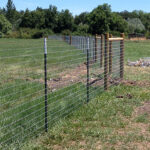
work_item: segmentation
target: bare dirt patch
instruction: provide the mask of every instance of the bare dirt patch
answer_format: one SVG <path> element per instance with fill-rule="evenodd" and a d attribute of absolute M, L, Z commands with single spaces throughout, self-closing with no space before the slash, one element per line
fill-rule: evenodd
<path fill-rule="evenodd" d="M 138 107 L 136 111 L 138 115 L 141 115 L 146 114 L 150 115 L 150 101 L 145 102 L 141 107 L 140 105 L 139 109 Z"/>
<path fill-rule="evenodd" d="M 121 95 L 115 97 L 117 98 L 123 98 L 132 99 L 134 97 L 130 94 L 125 94 L 127 95 Z"/>
<path fill-rule="evenodd" d="M 126 80 L 122 80 L 121 83 L 128 86 L 135 86 L 146 87 L 150 87 L 150 81 L 136 81 Z"/>
<path fill-rule="evenodd" d="M 57 78 L 49 79 L 48 78 L 47 85 L 48 83 L 48 88 L 52 91 L 54 91 L 63 87 L 65 87 L 72 84 L 76 83 L 80 83 L 80 82 L 84 84 L 86 84 L 87 73 L 87 69 L 85 64 L 80 64 L 82 65 L 79 65 L 75 68 L 64 71 L 63 72 L 59 74 Z M 95 77 L 91 77 L 93 76 L 91 74 L 89 81 L 90 79 L 90 85 L 102 85 L 103 83 L 102 78 L 97 78 L 95 74 Z M 44 84 L 44 80 L 42 79 L 37 79 L 27 78 L 24 80 L 35 82 L 33 81 L 38 82 Z M 96 74 L 97 74 L 99 74 L 104 71 L 100 68 L 96 70 Z"/>
<path fill-rule="evenodd" d="M 81 81 L 85 80 L 85 79 L 84 75 L 85 76 L 87 72 L 86 70 L 86 66 L 84 65 L 80 65 L 76 67 L 76 68 L 65 71 L 59 74 L 57 78 L 53 78 L 52 80 L 52 78 L 48 79 L 47 84 L 48 84 L 48 88 L 52 91 L 54 91 L 60 88 L 64 87 L 73 83 L 83 82 Z M 33 81 L 38 82 L 44 84 L 44 79 L 37 79 L 27 78 L 24 80 L 35 82 Z"/>
<path fill-rule="evenodd" d="M 73 84 L 78 83 L 86 84 L 87 72 L 86 64 L 81 64 L 76 67 L 72 69 L 68 69 L 62 72 L 60 72 L 56 78 L 52 78 L 48 79 L 47 84 L 48 82 L 48 88 L 52 91 L 54 91 L 61 88 L 66 87 Z M 110 76 L 109 77 L 108 79 L 109 85 L 118 85 L 121 83 L 128 86 L 135 86 L 146 87 L 150 87 L 150 81 L 137 81 L 125 80 L 115 79 Z M 91 71 L 93 71 L 92 68 L 90 70 L 90 86 L 102 86 L 104 83 L 103 77 L 98 77 L 98 75 L 103 74 L 103 70 L 102 68 L 98 68 L 94 70 L 94 72 Z M 33 81 L 38 82 L 44 84 L 44 79 L 39 79 L 38 79 L 27 78 L 22 80 L 25 80 L 30 81 L 35 82 Z M 131 100 L 132 96 L 128 95 L 126 96 L 130 98 Z"/>
<path fill-rule="evenodd" d="M 85 80 L 85 79 L 84 75 L 85 76 L 87 72 L 86 70 L 86 66 L 84 65 L 78 65 L 80 66 L 75 67 L 77 68 L 71 69 L 68 71 L 67 71 L 60 73 L 59 77 L 54 79 L 50 79 L 48 82 L 48 86 L 49 88 L 54 90 L 55 89 L 61 88 L 70 84 L 73 83 L 81 82 Z"/>
<path fill-rule="evenodd" d="M 143 105 L 136 108 L 131 117 L 128 121 L 129 122 L 127 126 L 126 127 L 122 129 L 116 130 L 115 134 L 116 136 L 116 132 L 118 136 L 123 137 L 123 141 L 117 141 L 118 142 L 114 145 L 112 145 L 116 148 L 114 149 L 118 149 L 122 148 L 123 144 L 127 149 L 147 150 L 150 149 L 150 136 L 149 127 L 150 123 L 148 123 L 136 122 L 135 118 L 146 113 L 150 115 L 150 101 L 146 101 L 148 102 L 144 102 Z M 127 141 L 129 142 L 124 142 Z M 119 143 L 121 142 L 121 144 Z"/>

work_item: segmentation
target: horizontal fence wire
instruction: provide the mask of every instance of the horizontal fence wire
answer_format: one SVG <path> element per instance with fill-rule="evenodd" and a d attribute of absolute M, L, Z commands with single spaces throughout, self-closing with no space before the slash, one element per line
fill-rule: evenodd
<path fill-rule="evenodd" d="M 105 91 L 104 89 L 116 84 L 123 77 L 124 45 L 124 41 L 109 41 L 108 36 L 95 36 L 91 37 L 79 36 L 72 36 L 55 35 L 49 36 L 47 40 L 40 39 L 36 40 L 20 40 L 20 43 L 15 40 L 10 41 L 6 46 L 5 40 L 1 42 L 0 53 L 0 72 L 1 76 L 0 81 L 0 148 L 5 149 L 12 146 L 16 148 L 29 139 L 43 133 L 53 127 L 60 120 L 66 117 L 76 110 L 90 101 L 98 95 Z"/>

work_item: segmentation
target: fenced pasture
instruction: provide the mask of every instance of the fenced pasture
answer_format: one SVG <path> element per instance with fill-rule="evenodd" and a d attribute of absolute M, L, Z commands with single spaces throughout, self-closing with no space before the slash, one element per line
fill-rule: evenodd
<path fill-rule="evenodd" d="M 100 149 L 104 150 L 109 149 L 121 150 L 125 149 L 144 150 L 150 149 L 150 112 L 149 113 L 150 107 L 149 99 L 150 97 L 150 67 L 128 66 L 128 60 L 132 61 L 136 61 L 150 56 L 150 44 L 149 40 L 145 41 L 131 41 L 125 40 L 125 67 L 124 78 L 119 85 L 115 86 L 111 86 L 106 92 L 102 92 L 92 100 L 87 104 L 89 105 L 84 105 L 68 117 L 66 119 L 62 120 L 51 130 L 49 128 L 49 133 L 43 135 L 24 144 L 21 150 L 46 149 L 53 149 L 57 150 L 72 149 L 91 149 L 95 150 Z"/>
<path fill-rule="evenodd" d="M 0 76 L 1 74 L 0 82 L 0 144 L 2 149 L 12 144 L 18 146 L 27 139 L 42 133 L 53 127 L 56 122 L 70 114 L 82 105 L 86 104 L 97 95 L 102 93 L 119 80 L 123 78 L 124 63 L 124 38 L 113 38 L 107 34 L 105 36 L 88 37 L 68 36 L 51 36 L 46 40 L 41 39 L 35 40 L 7 39 L 0 39 Z"/>

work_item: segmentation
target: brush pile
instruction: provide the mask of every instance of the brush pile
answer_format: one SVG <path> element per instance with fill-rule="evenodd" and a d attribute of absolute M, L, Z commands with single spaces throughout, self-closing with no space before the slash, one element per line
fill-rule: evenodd
<path fill-rule="evenodd" d="M 150 67 L 150 57 L 148 58 L 139 59 L 139 60 L 134 62 L 130 61 L 128 61 L 128 66 L 141 67 Z"/>

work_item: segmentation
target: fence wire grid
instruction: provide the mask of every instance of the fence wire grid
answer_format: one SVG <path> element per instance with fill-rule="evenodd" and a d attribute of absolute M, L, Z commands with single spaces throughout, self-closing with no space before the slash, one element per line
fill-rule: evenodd
<path fill-rule="evenodd" d="M 87 103 L 97 95 L 103 92 L 123 77 L 124 44 L 123 40 L 113 40 L 113 37 L 104 36 L 89 37 L 79 36 L 49 36 L 48 39 L 40 40 L 26 47 L 27 41 L 24 48 L 20 43 L 9 43 L 6 47 L 0 48 L 0 72 L 1 76 L 0 83 L 0 148 L 5 148 L 13 144 L 20 145 L 20 143 L 31 137 L 35 137 L 40 133 L 46 132 L 59 120 L 67 116 L 72 112 L 73 112 L 81 106 Z M 9 44 L 12 46 L 8 49 Z"/>

